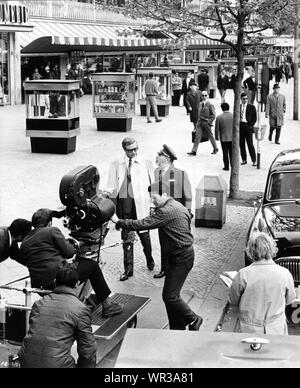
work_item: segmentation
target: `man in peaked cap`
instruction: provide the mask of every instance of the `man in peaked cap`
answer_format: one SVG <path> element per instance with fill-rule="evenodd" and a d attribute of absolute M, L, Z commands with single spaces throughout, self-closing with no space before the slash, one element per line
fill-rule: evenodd
<path fill-rule="evenodd" d="M 168 146 L 164 144 L 161 150 L 157 154 L 156 161 L 157 167 L 154 172 L 155 177 L 155 181 L 166 184 L 169 190 L 168 195 L 176 200 L 186 207 L 191 214 L 192 195 L 191 184 L 187 173 L 186 172 L 175 167 L 173 163 L 177 158 L 175 152 Z M 162 252 L 161 253 L 161 269 L 159 273 L 154 275 L 154 278 L 160 278 L 166 275 L 164 270 Z"/>

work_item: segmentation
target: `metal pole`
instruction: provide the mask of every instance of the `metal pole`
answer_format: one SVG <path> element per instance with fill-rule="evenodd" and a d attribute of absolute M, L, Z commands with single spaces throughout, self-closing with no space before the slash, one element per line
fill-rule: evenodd
<path fill-rule="evenodd" d="M 298 95 L 299 89 L 299 60 L 298 56 L 300 47 L 299 46 L 299 42 L 300 38 L 299 33 L 299 26 L 300 10 L 299 1 L 297 1 L 295 6 L 295 10 L 297 17 L 297 22 L 294 29 L 294 53 L 293 64 L 294 82 L 293 103 L 293 120 L 298 120 L 299 104 L 299 99 Z"/>
<path fill-rule="evenodd" d="M 31 292 L 27 292 L 25 295 L 25 306 L 31 306 Z M 26 311 L 26 333 L 27 333 L 29 328 L 29 324 L 30 310 L 28 311 Z M 31 283 L 30 280 L 26 280 L 25 283 L 25 288 L 29 288 L 31 287 Z"/>
<path fill-rule="evenodd" d="M 260 122 L 261 114 L 260 110 L 261 108 L 261 104 L 262 103 L 258 102 L 257 115 L 257 169 L 260 169 L 261 153 L 261 127 Z M 259 85 L 258 90 L 258 94 L 261 95 L 261 88 Z"/>

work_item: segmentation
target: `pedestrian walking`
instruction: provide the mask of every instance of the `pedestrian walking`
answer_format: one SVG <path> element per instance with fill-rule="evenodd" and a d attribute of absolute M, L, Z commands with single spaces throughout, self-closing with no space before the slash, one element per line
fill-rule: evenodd
<path fill-rule="evenodd" d="M 172 106 L 179 106 L 181 94 L 182 84 L 182 80 L 181 78 L 175 70 L 172 70 L 171 84 L 172 86 Z"/>
<path fill-rule="evenodd" d="M 197 88 L 196 82 L 192 79 L 190 82 L 190 90 L 187 94 L 186 98 L 186 102 L 188 109 L 190 113 L 190 121 L 194 124 L 193 131 L 197 132 L 196 131 L 196 127 L 198 120 L 200 102 L 202 101 L 202 97 L 201 93 Z"/>
<path fill-rule="evenodd" d="M 119 219 L 115 214 L 112 218 L 112 222 L 116 222 L 116 227 L 130 230 L 139 231 L 158 228 L 159 238 L 160 243 L 163 254 L 165 273 L 165 278 L 162 295 L 166 307 L 169 323 L 170 330 L 185 330 L 187 325 L 189 330 L 195 331 L 200 329 L 203 319 L 192 310 L 185 301 L 181 298 L 180 293 L 186 279 L 193 266 L 194 259 L 193 236 L 191 232 L 191 214 L 185 207 L 173 198 L 170 198 L 167 193 L 169 188 L 163 183 L 156 182 L 148 187 L 148 189 L 153 203 L 156 209 L 153 214 L 145 218 L 136 220 L 128 219 Z"/>
<path fill-rule="evenodd" d="M 219 91 L 221 98 L 221 103 L 225 102 L 225 98 L 226 92 L 229 86 L 229 79 L 226 73 L 225 69 L 222 69 L 220 74 L 217 78 L 217 87 Z"/>
<path fill-rule="evenodd" d="M 23 341 L 19 354 L 21 368 L 94 368 L 96 365 L 96 354 L 97 348 L 94 336 L 92 331 L 91 314 L 91 310 L 83 303 L 78 298 L 76 291 L 77 286 L 79 282 L 79 277 L 77 271 L 73 268 L 67 265 L 58 271 L 55 278 L 56 286 L 52 293 L 41 298 L 33 304 L 30 315 L 29 329 Z M 76 340 L 78 357 L 77 363 L 71 353 L 71 349 Z"/>
<path fill-rule="evenodd" d="M 240 150 L 242 162 L 240 163 L 243 165 L 247 164 L 246 142 L 248 149 L 252 162 L 252 166 L 256 166 L 256 154 L 255 149 L 253 143 L 253 138 L 254 126 L 257 120 L 257 114 L 255 106 L 249 103 L 248 102 L 248 97 L 247 93 L 241 93 L 240 117 Z"/>
<path fill-rule="evenodd" d="M 197 80 L 198 82 L 198 86 L 200 91 L 209 91 L 209 77 L 207 69 L 202 68 Z"/>
<path fill-rule="evenodd" d="M 163 120 L 159 118 L 157 109 L 156 96 L 158 95 L 159 91 L 159 87 L 158 83 L 154 78 L 154 74 L 150 71 L 149 76 L 149 77 L 146 81 L 144 87 L 145 92 L 146 96 L 146 107 L 147 123 L 151 123 L 150 115 L 151 107 L 155 117 L 155 121 L 157 122 L 161 122 Z"/>
<path fill-rule="evenodd" d="M 282 70 L 281 66 L 277 66 L 274 70 L 275 78 L 275 83 L 279 84 L 282 78 Z"/>
<path fill-rule="evenodd" d="M 279 84 L 274 84 L 273 89 L 273 93 L 268 95 L 267 98 L 265 117 L 268 118 L 269 116 L 269 126 L 270 124 L 269 138 L 268 136 L 269 141 L 272 141 L 272 137 L 274 130 L 276 131 L 275 136 L 275 143 L 280 145 L 279 141 L 281 132 L 281 128 L 284 123 L 284 115 L 286 111 L 286 103 L 285 96 L 279 93 L 280 88 Z"/>
<path fill-rule="evenodd" d="M 289 270 L 276 264 L 273 260 L 278 250 L 274 241 L 270 236 L 265 233 L 256 233 L 250 239 L 246 249 L 247 253 L 253 262 L 251 265 L 241 269 L 234 278 L 229 294 L 229 301 L 231 304 L 239 307 L 239 320 L 241 332 L 248 333 L 253 333 L 257 335 L 267 334 L 288 335 L 285 311 L 286 305 L 292 304 L 296 297 L 293 278 Z"/>
<path fill-rule="evenodd" d="M 162 149 L 157 153 L 156 162 L 158 166 L 154 171 L 155 181 L 160 183 L 164 183 L 168 188 L 168 195 L 173 198 L 187 208 L 191 214 L 192 196 L 191 184 L 187 172 L 179 169 L 174 166 L 174 161 L 178 159 L 174 151 L 168 146 L 164 144 Z M 164 261 L 163 255 L 163 251 L 161 248 L 161 267 L 160 272 L 154 275 L 154 278 L 160 278 L 165 276 Z"/>
<path fill-rule="evenodd" d="M 182 89 L 183 99 L 184 105 L 186 109 L 186 113 L 189 114 L 190 112 L 187 105 L 186 98 L 187 95 L 190 90 L 190 83 L 193 79 L 193 75 L 191 71 L 190 70 L 187 74 L 186 78 L 183 80 L 182 85 Z"/>
<path fill-rule="evenodd" d="M 222 149 L 223 157 L 223 161 L 224 165 L 223 170 L 229 170 L 229 165 L 232 166 L 232 148 L 233 126 L 233 114 L 229 111 L 230 107 L 228 103 L 225 102 L 221 104 L 221 108 L 223 112 L 222 114 L 217 116 L 215 123 L 215 139 L 220 140 Z"/>
<path fill-rule="evenodd" d="M 215 108 L 213 104 L 208 100 L 208 92 L 204 90 L 201 94 L 203 100 L 200 104 L 199 109 L 199 116 L 196 128 L 196 133 L 194 143 L 192 149 L 193 151 L 186 153 L 191 156 L 195 156 L 197 152 L 199 144 L 202 139 L 202 135 L 209 139 L 213 147 L 213 151 L 212 154 L 216 154 L 218 151 L 217 144 L 214 137 L 212 133 L 212 129 L 213 122 L 216 117 Z"/>
<path fill-rule="evenodd" d="M 284 64 L 284 72 L 286 80 L 286 82 L 287 84 L 290 77 L 291 79 L 292 72 L 291 65 L 287 60 Z"/>
<path fill-rule="evenodd" d="M 136 219 L 143 218 L 149 215 L 150 211 L 150 201 L 147 189 L 149 185 L 154 181 L 154 169 L 151 161 L 147 160 L 142 156 L 138 154 L 138 144 L 135 139 L 127 137 L 122 140 L 122 147 L 125 153 L 123 157 L 112 162 L 109 169 L 106 191 L 111 199 L 116 203 L 116 213 L 120 219 Z M 133 243 L 131 239 L 128 230 L 122 230 L 121 236 L 123 241 L 123 250 L 124 272 L 120 278 L 122 282 L 133 276 L 134 266 L 134 258 Z M 152 250 L 149 229 L 137 234 L 142 244 L 147 263 L 148 270 L 152 271 L 154 267 L 154 261 L 152 255 Z"/>

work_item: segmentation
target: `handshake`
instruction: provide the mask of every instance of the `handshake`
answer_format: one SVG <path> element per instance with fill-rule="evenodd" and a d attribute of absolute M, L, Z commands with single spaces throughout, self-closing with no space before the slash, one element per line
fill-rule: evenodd
<path fill-rule="evenodd" d="M 73 245 L 75 249 L 78 252 L 79 251 L 81 246 L 81 242 L 80 242 L 74 238 L 72 237 L 68 237 L 67 242 L 68 240 L 69 244 Z"/>

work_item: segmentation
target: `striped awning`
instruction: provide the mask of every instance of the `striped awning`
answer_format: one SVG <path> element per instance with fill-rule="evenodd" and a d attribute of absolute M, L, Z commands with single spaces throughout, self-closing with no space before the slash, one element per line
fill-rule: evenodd
<path fill-rule="evenodd" d="M 172 40 L 172 37 L 163 39 L 155 39 L 137 36 L 133 34 L 125 37 L 120 35 L 119 31 L 125 27 L 90 24 L 66 23 L 54 21 L 35 21 L 31 20 L 31 24 L 35 26 L 32 32 L 19 33 L 19 37 L 21 48 L 24 48 L 31 43 L 39 38 L 50 37 L 52 45 L 83 46 L 127 47 L 136 48 L 157 47 L 159 48 L 168 46 Z M 187 43 L 186 47 L 191 46 L 201 46 L 205 47 L 224 46 L 223 43 L 199 37 L 201 38 L 190 39 Z"/>

